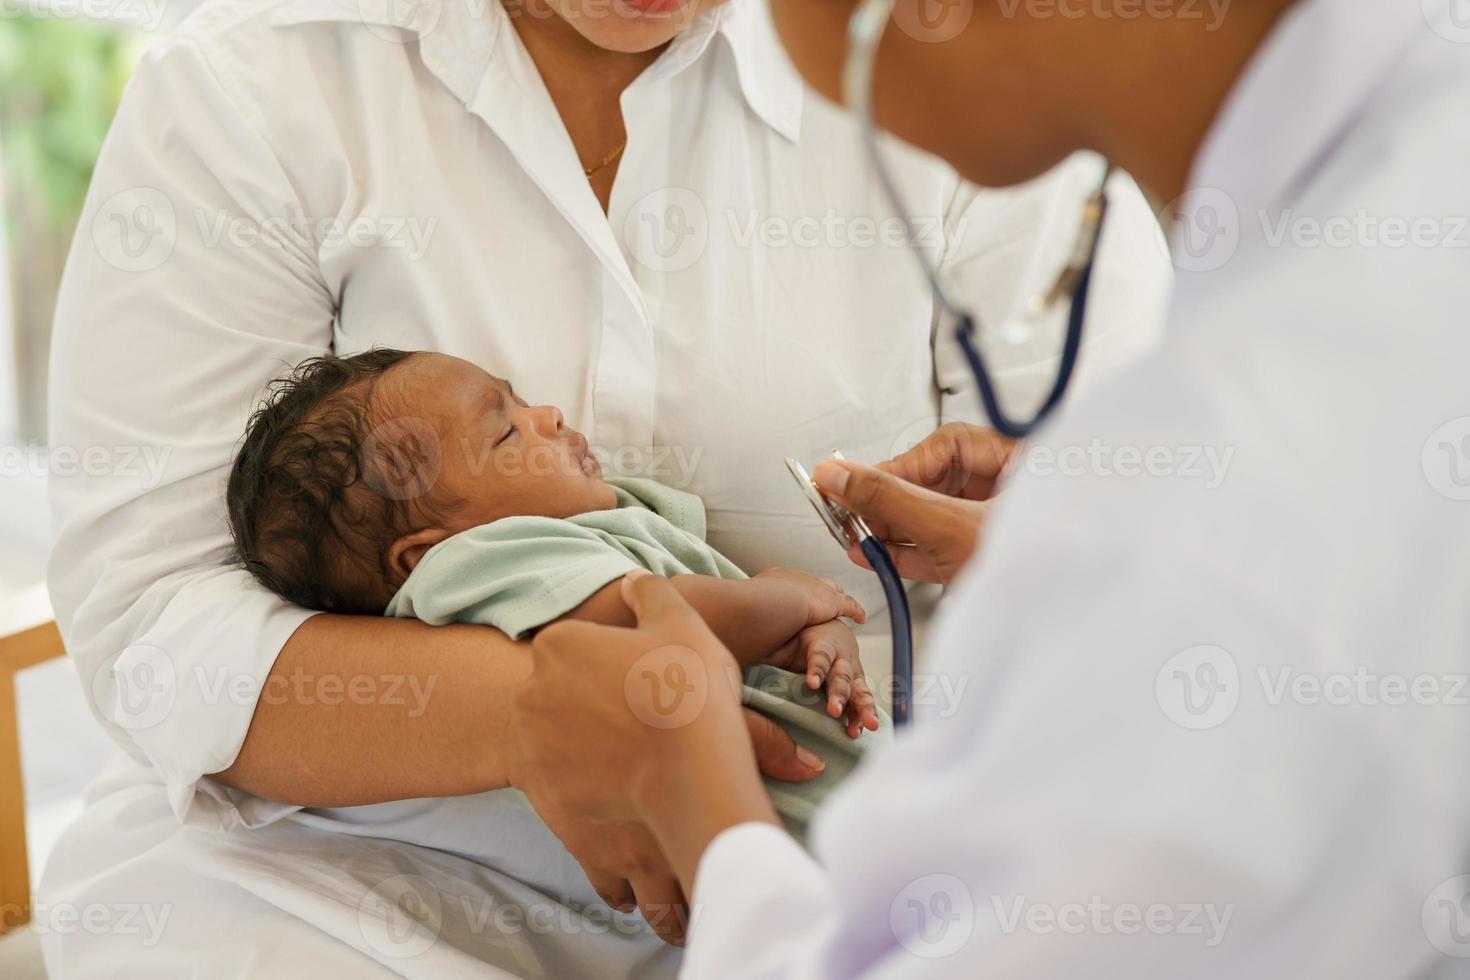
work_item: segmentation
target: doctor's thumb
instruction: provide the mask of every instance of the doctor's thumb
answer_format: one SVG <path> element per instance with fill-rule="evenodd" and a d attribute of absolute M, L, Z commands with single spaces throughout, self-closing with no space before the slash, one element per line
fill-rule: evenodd
<path fill-rule="evenodd" d="M 988 503 L 950 497 L 924 488 L 886 471 L 848 461 L 830 461 L 818 465 L 813 477 L 823 492 L 867 521 L 875 535 L 889 543 L 890 553 L 904 578 L 947 584 L 971 558 L 978 544 Z M 855 554 L 850 555 L 856 563 L 867 564 Z M 892 546 L 911 543 L 912 548 Z"/>
<path fill-rule="evenodd" d="M 933 524 L 941 524 L 951 502 L 949 498 L 908 482 L 897 476 L 871 466 L 844 460 L 823 462 L 816 467 L 813 479 L 823 491 L 850 511 L 883 528 L 887 533 L 875 527 L 880 536 L 916 540 L 912 535 Z"/>

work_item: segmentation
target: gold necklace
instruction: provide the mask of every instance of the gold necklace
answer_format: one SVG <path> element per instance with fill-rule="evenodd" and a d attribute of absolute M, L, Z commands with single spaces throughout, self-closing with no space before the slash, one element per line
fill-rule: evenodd
<path fill-rule="evenodd" d="M 626 148 L 628 140 L 626 134 L 621 142 L 595 166 L 584 168 L 584 174 L 589 180 L 597 173 L 609 165 L 621 155 Z"/>

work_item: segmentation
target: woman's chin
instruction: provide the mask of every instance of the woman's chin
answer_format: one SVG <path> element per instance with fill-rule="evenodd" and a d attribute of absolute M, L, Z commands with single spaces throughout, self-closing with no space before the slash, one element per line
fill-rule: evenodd
<path fill-rule="evenodd" d="M 707 5 L 697 0 L 612 0 L 611 5 L 602 9 L 596 16 L 586 14 L 571 21 L 587 41 L 606 51 L 628 54 L 647 52 L 666 44 L 691 25 Z"/>

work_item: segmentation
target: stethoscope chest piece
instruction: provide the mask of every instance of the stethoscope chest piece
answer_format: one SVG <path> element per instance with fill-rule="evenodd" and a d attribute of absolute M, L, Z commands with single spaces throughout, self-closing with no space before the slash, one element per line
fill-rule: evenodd
<path fill-rule="evenodd" d="M 793 457 L 785 457 L 787 468 L 831 535 L 846 552 L 854 548 L 861 552 L 878 577 L 888 605 L 893 645 L 893 678 L 892 715 L 896 725 L 903 726 L 910 721 L 912 681 L 912 628 L 906 593 L 901 579 L 888 551 L 863 520 L 826 496 L 802 464 Z M 834 450 L 832 456 L 838 460 L 844 459 L 842 454 Z"/>
<path fill-rule="evenodd" d="M 845 549 L 860 546 L 863 540 L 872 537 L 872 533 L 863 520 L 828 498 L 821 490 L 801 462 L 789 456 L 784 458 L 786 466 L 803 493 L 835 540 Z M 841 453 L 833 450 L 833 459 L 843 460 Z"/>

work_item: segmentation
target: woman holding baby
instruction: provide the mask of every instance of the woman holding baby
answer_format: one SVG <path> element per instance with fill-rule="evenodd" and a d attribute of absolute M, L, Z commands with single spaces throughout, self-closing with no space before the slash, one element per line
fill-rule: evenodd
<path fill-rule="evenodd" d="M 749 574 L 779 566 L 832 578 L 867 607 L 872 633 L 885 632 L 880 591 L 836 549 L 784 477 L 783 455 L 815 460 L 836 445 L 861 460 L 893 457 L 950 418 L 978 420 L 958 354 L 935 331 L 934 300 L 902 252 L 915 243 L 945 265 L 974 307 L 1000 315 L 1036 289 L 1067 252 L 1075 206 L 1090 190 L 1091 164 L 1078 159 L 1013 192 L 981 191 L 935 159 L 895 145 L 893 155 L 915 211 L 894 224 L 856 163 L 856 131 L 846 114 L 805 87 L 783 53 L 762 0 L 441 0 L 404 10 L 344 0 L 210 0 L 139 66 L 101 160 L 59 304 L 52 384 L 55 444 L 161 446 L 169 462 L 156 486 L 111 476 L 53 480 L 57 541 L 49 582 L 59 622 L 100 722 L 124 750 L 61 845 L 43 880 L 43 902 L 147 902 L 171 910 L 159 946 L 141 949 L 132 936 L 49 933 L 46 954 L 55 976 L 672 976 L 680 938 L 687 895 L 643 826 L 558 815 L 554 836 L 508 787 L 535 787 L 555 773 L 525 771 L 514 723 L 516 697 L 531 668 L 530 647 L 483 626 L 316 612 L 284 601 L 232 563 L 224 477 L 268 381 L 311 357 L 383 348 L 446 353 L 504 380 L 530 405 L 557 406 L 611 473 L 650 478 L 703 499 L 709 544 Z M 1134 188 L 1120 180 L 1097 283 L 1087 366 L 1096 373 L 1147 342 L 1168 272 L 1151 216 Z M 758 768 L 781 781 L 812 780 L 823 768 L 766 718 L 742 714 Z M 1000 366 L 1019 398 L 1044 383 L 1047 358 L 1021 350 Z"/>

